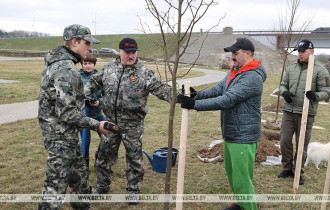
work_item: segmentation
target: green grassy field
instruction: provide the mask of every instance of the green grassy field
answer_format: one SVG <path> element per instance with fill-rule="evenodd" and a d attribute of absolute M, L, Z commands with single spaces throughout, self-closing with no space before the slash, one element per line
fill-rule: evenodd
<path fill-rule="evenodd" d="M 99 50 L 102 48 L 112 48 L 118 50 L 120 40 L 126 37 L 134 38 L 137 41 L 139 49 L 139 56 L 145 58 L 162 58 L 162 51 L 151 39 L 161 43 L 161 34 L 152 34 L 148 35 L 140 34 L 126 34 L 124 35 L 100 35 L 94 36 L 102 42 L 99 44 L 92 45 L 93 48 Z M 42 38 L 26 38 L 4 39 L 0 39 L 0 49 L 9 49 L 24 50 L 43 51 L 47 51 L 55 48 L 63 43 L 62 37 L 46 37 Z M 169 35 L 167 40 L 168 52 L 170 56 L 174 56 L 175 44 L 174 46 L 175 38 L 173 35 Z"/>
<path fill-rule="evenodd" d="M 0 194 L 40 194 L 42 189 L 45 176 L 47 154 L 43 146 L 41 131 L 37 119 L 30 119 L 0 125 Z M 220 122 L 220 111 L 199 112 L 191 110 L 189 114 L 189 130 L 187 148 L 184 194 L 232 194 L 225 172 L 223 162 L 214 164 L 201 162 L 197 157 L 198 150 L 207 147 L 212 140 L 221 139 Z M 12 99 L 6 99 L 8 94 L 0 95 L 1 100 L 18 102 L 23 95 L 31 95 L 24 100 L 35 100 L 38 94 L 40 75 L 43 67 L 38 67 L 41 61 L 15 62 L 1 63 L 3 69 L 3 64 L 7 65 L 6 69 L 15 69 L 15 74 L 1 70 L 0 75 L 7 75 L 5 79 L 22 79 L 22 86 L 5 87 L 0 83 L 0 94 L 4 91 L 13 90 Z M 159 100 L 153 96 L 149 96 L 149 112 L 145 120 L 145 130 L 142 148 L 150 154 L 156 149 L 167 145 L 167 132 L 169 104 Z M 277 175 L 281 170 L 281 166 L 268 166 L 256 165 L 254 181 L 256 194 L 292 194 L 293 179 L 278 179 Z M 326 169 L 322 167 L 318 170 L 311 164 L 306 167 L 305 178 L 305 185 L 299 187 L 299 194 L 322 194 L 325 179 Z M 144 157 L 145 171 L 144 181 L 141 193 L 146 194 L 163 194 L 165 174 L 153 172 L 149 161 Z M 119 160 L 113 169 L 114 173 L 110 194 L 126 194 L 125 159 L 125 152 L 122 145 L 119 154 Z M 318 115 L 315 121 L 315 125 L 324 127 L 324 130 L 313 130 L 311 141 L 328 142 L 330 134 L 330 122 L 328 118 L 330 114 L 329 105 L 320 105 Z M 258 203 L 258 209 L 320 209 L 320 203 L 277 203 Z M 279 74 L 269 74 L 264 86 L 264 92 L 262 100 L 262 106 L 273 104 L 277 99 L 268 95 L 278 86 Z M 229 203 L 184 203 L 184 209 L 221 209 Z M 0 203 L 0 209 L 37 209 L 37 203 Z M 181 117 L 181 108 L 177 105 L 175 118 L 174 147 L 179 148 L 179 141 Z M 127 209 L 128 205 L 124 203 L 92 203 L 92 209 Z M 131 209 L 163 209 L 163 203 L 141 203 L 136 206 L 130 206 Z M 91 156 L 93 164 L 94 158 L 93 154 L 97 148 L 100 139 L 92 131 Z M 177 163 L 172 169 L 171 190 L 172 194 L 176 192 Z M 90 172 L 90 183 L 93 187 L 96 182 L 95 168 L 91 167 Z M 263 113 L 263 119 L 275 115 Z M 62 209 L 71 209 L 69 204 L 65 203 Z M 27 92 L 16 97 L 20 92 L 32 88 Z M 203 85 L 195 89 L 202 89 L 211 85 Z M 175 203 L 171 203 L 171 209 L 175 209 Z"/>
<path fill-rule="evenodd" d="M 28 60 L 26 61 L 0 61 L 1 68 L 0 69 L 0 79 L 15 80 L 21 81 L 14 83 L 6 83 L 0 84 L 0 104 L 7 104 L 19 102 L 24 102 L 28 101 L 37 100 L 40 88 L 41 74 L 45 66 L 43 61 L 39 60 Z M 165 75 L 164 68 L 158 64 L 157 66 L 153 63 L 145 63 L 147 67 L 155 71 L 160 78 L 165 81 Z M 204 75 L 204 73 L 197 71 L 191 70 L 184 78 L 200 76 Z M 101 69 L 108 60 L 107 59 L 103 59 L 98 61 L 96 65 L 96 69 Z M 184 75 L 187 71 L 186 69 L 180 68 L 178 72 L 177 76 Z M 169 72 L 166 73 L 169 79 L 171 78 Z M 77 64 L 77 68 L 81 68 L 81 64 Z"/>

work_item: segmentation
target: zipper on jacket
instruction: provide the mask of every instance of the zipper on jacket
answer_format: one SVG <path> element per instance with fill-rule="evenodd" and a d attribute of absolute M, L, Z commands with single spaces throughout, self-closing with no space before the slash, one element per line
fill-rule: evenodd
<path fill-rule="evenodd" d="M 303 70 L 301 65 L 297 64 L 299 66 L 300 70 L 300 71 L 297 84 L 295 90 L 296 88 L 294 95 L 297 96 L 297 91 L 299 86 L 300 80 L 302 73 Z M 294 108 L 295 99 L 294 96 L 291 103 L 292 108 L 291 109 L 293 114 Z"/>
<path fill-rule="evenodd" d="M 115 108 L 115 124 L 118 124 L 117 115 L 117 102 L 119 94 L 119 89 L 122 77 L 124 73 L 125 68 L 123 68 L 122 75 L 121 73 L 119 80 L 118 79 L 117 93 L 116 91 L 115 105 L 114 110 Z"/>

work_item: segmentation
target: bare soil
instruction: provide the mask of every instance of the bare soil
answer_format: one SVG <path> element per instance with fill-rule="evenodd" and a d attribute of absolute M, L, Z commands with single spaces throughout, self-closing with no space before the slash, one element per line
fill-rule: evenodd
<path fill-rule="evenodd" d="M 265 111 L 272 112 L 276 112 L 277 106 L 277 100 L 276 102 L 268 106 L 264 107 L 262 107 L 262 110 Z M 282 112 L 282 109 L 283 99 L 280 99 L 279 108 L 279 112 Z"/>
<path fill-rule="evenodd" d="M 279 156 L 281 153 L 279 148 L 275 146 L 275 144 L 279 144 L 280 136 L 280 134 L 276 132 L 270 131 L 262 131 L 258 147 L 256 153 L 255 164 L 259 164 L 266 161 L 268 155 L 269 156 Z M 223 160 L 223 143 L 222 143 L 214 145 L 211 149 L 205 148 L 201 149 L 197 151 L 200 157 L 205 158 L 213 158 L 217 156 L 221 155 L 221 158 L 217 161 L 222 162 Z"/>

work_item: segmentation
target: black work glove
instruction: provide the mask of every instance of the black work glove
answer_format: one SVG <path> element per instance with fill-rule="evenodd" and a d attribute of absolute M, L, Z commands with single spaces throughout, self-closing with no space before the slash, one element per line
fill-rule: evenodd
<path fill-rule="evenodd" d="M 283 94 L 283 96 L 285 100 L 287 103 L 291 103 L 292 101 L 292 97 L 294 97 L 294 94 L 288 91 L 284 91 Z"/>
<path fill-rule="evenodd" d="M 317 97 L 315 92 L 313 91 L 307 91 L 306 93 L 306 97 L 311 100 L 316 100 Z"/>
<path fill-rule="evenodd" d="M 185 96 L 181 94 L 180 93 L 177 97 L 177 102 L 180 103 L 181 103 L 181 108 L 192 109 L 194 109 L 195 101 L 195 99 L 187 96 Z"/>
<path fill-rule="evenodd" d="M 115 124 L 111 122 L 105 122 L 104 127 L 104 129 L 111 131 L 111 132 L 116 134 L 121 133 L 121 129 Z"/>
<path fill-rule="evenodd" d="M 197 91 L 192 87 L 190 87 L 190 96 L 191 98 L 195 98 L 197 94 Z M 182 85 L 182 93 L 184 96 L 185 92 L 184 85 Z"/>

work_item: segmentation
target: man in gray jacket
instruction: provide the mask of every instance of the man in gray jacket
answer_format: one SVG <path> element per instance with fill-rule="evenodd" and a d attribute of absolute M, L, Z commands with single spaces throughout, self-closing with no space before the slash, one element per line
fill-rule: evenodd
<path fill-rule="evenodd" d="M 213 87 L 196 92 L 192 87 L 191 90 L 192 93 L 190 97 L 179 94 L 177 99 L 182 108 L 194 109 L 198 111 L 221 110 L 221 123 L 222 135 L 224 140 L 224 160 L 226 173 L 232 190 L 234 194 L 254 194 L 253 177 L 254 171 L 255 155 L 261 131 L 261 99 L 263 88 L 263 83 L 266 79 L 266 73 L 264 68 L 259 61 L 253 58 L 255 48 L 252 42 L 245 38 L 238 38 L 233 45 L 224 49 L 227 52 L 232 52 L 232 58 L 234 65 L 225 78 Z M 235 203 L 224 209 L 248 209 L 252 210 L 257 209 L 255 202 L 242 202 L 240 203 Z"/>
<path fill-rule="evenodd" d="M 330 73 L 330 58 L 329 58 L 327 63 L 326 63 L 325 67 L 328 71 L 329 75 Z M 326 100 L 325 98 L 325 102 L 329 102 L 330 95 Z"/>
<path fill-rule="evenodd" d="M 314 54 L 314 47 L 312 42 L 308 40 L 303 40 L 299 42 L 298 47 L 294 50 L 298 50 L 299 58 L 296 62 L 288 66 L 280 86 L 280 93 L 284 98 L 284 102 L 282 106 L 283 112 L 280 144 L 282 156 L 283 171 L 277 176 L 280 178 L 293 177 L 294 175 L 295 165 L 297 153 L 293 156 L 293 150 L 292 137 L 295 132 L 296 146 L 297 147 L 299 143 L 299 137 L 301 124 L 301 120 L 305 94 L 310 101 L 307 121 L 304 145 L 301 170 L 302 175 L 304 172 L 304 166 L 307 156 L 307 148 L 311 137 L 311 133 L 315 117 L 317 113 L 319 101 L 327 99 L 330 93 L 329 82 L 329 74 L 325 67 L 317 62 L 314 63 L 313 72 L 313 77 L 311 86 L 311 90 L 305 90 L 307 71 L 309 56 Z M 300 186 L 304 184 L 304 179 L 301 174 L 299 181 Z"/>

